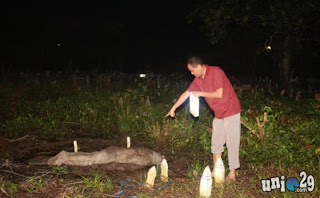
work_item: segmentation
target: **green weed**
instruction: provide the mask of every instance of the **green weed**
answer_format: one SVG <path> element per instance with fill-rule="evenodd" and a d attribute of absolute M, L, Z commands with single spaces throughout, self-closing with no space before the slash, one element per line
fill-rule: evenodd
<path fill-rule="evenodd" d="M 111 179 L 105 175 L 104 174 L 100 175 L 98 174 L 100 173 L 95 172 L 92 177 L 82 177 L 82 181 L 81 181 L 85 186 L 84 190 L 91 190 L 93 191 L 98 190 L 99 192 L 103 192 L 108 190 L 112 190 L 114 187 L 112 180 L 113 179 Z"/>
<path fill-rule="evenodd" d="M 52 173 L 61 174 L 67 174 L 69 172 L 68 169 L 62 166 L 53 166 L 51 171 Z"/>
<path fill-rule="evenodd" d="M 187 175 L 191 178 L 200 178 L 205 168 L 208 164 L 209 163 L 205 160 L 200 160 L 200 157 L 198 156 L 197 160 L 190 165 L 188 165 Z"/>
<path fill-rule="evenodd" d="M 26 189 L 27 192 L 31 194 L 33 194 L 33 192 L 38 190 L 39 189 L 43 187 L 43 179 L 41 178 L 28 177 L 28 184 L 29 184 L 27 188 Z"/>
<path fill-rule="evenodd" d="M 9 196 L 14 197 L 15 194 L 18 190 L 18 185 L 14 183 L 9 181 L 10 182 L 2 182 L 0 186 L 1 191 L 6 192 L 4 193 L 11 195 Z"/>

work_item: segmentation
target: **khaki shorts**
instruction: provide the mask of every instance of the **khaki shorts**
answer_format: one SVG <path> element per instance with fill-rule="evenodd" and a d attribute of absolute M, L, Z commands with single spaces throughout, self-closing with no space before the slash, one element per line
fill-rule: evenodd
<path fill-rule="evenodd" d="M 229 169 L 236 169 L 240 167 L 239 155 L 240 139 L 241 130 L 240 113 L 239 113 L 232 116 L 221 119 L 215 118 L 213 120 L 212 135 L 212 139 L 211 150 L 212 154 L 218 154 L 223 153 L 224 149 L 224 148 L 225 143 L 228 151 L 228 155 Z"/>

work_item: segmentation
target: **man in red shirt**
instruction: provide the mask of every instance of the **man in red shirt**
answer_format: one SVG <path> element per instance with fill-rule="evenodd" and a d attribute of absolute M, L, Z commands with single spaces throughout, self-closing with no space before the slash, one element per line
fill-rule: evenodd
<path fill-rule="evenodd" d="M 213 166 L 224 151 L 224 144 L 226 144 L 228 151 L 229 173 L 225 180 L 228 182 L 232 182 L 236 181 L 236 174 L 235 170 L 240 167 L 239 157 L 240 137 L 241 125 L 240 118 L 241 106 L 238 98 L 229 80 L 222 69 L 217 66 L 209 66 L 203 63 L 199 57 L 191 56 L 188 61 L 187 68 L 195 78 L 188 89 L 181 95 L 165 117 L 169 116 L 174 117 L 176 109 L 187 100 L 191 93 L 192 92 L 195 97 L 204 97 L 209 106 L 214 112 L 215 118 L 213 119 L 211 151 L 213 155 Z"/>

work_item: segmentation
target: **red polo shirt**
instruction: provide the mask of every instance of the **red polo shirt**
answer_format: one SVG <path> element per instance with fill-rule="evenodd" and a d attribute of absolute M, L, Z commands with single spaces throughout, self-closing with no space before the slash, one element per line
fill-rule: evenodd
<path fill-rule="evenodd" d="M 234 115 L 241 112 L 241 107 L 240 102 L 229 80 L 222 69 L 217 66 L 210 66 L 206 65 L 206 73 L 204 78 L 196 77 L 191 84 L 187 91 L 191 92 L 194 91 L 213 92 L 220 88 L 223 88 L 223 96 L 221 99 L 205 98 L 206 101 L 211 109 L 214 111 L 215 117 L 220 119 Z"/>

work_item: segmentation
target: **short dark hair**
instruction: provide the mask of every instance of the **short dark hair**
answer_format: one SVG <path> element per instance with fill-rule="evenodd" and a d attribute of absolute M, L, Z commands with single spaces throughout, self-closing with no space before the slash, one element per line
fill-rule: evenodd
<path fill-rule="evenodd" d="M 186 64 L 189 64 L 193 67 L 195 67 L 200 64 L 201 65 L 203 65 L 203 61 L 198 57 L 196 56 L 190 56 L 188 59 L 188 63 Z"/>

